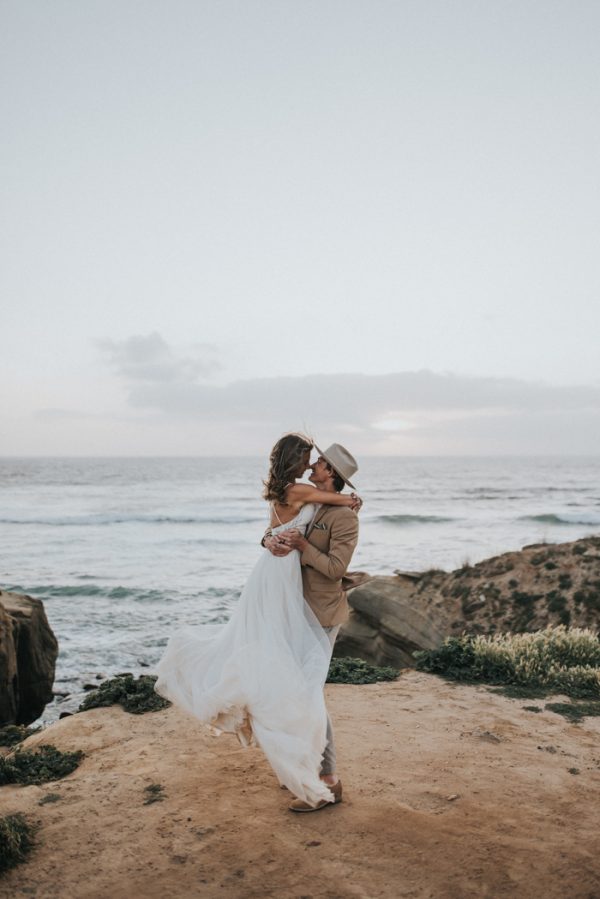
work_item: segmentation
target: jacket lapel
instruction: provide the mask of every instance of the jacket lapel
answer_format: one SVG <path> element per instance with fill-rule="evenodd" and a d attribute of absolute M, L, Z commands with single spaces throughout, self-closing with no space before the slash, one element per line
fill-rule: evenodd
<path fill-rule="evenodd" d="M 322 504 L 315 514 L 311 523 L 307 531 L 306 537 L 308 537 L 314 528 L 315 524 L 319 522 L 320 520 L 330 507 L 326 504 Z"/>

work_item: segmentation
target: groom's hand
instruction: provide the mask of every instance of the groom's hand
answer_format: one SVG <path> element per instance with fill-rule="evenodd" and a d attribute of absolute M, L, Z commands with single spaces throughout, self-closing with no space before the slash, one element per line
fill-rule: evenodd
<path fill-rule="evenodd" d="M 281 557 L 286 556 L 292 551 L 292 548 L 283 543 L 281 537 L 277 536 L 270 536 L 264 538 L 263 544 L 265 548 L 275 556 Z"/>

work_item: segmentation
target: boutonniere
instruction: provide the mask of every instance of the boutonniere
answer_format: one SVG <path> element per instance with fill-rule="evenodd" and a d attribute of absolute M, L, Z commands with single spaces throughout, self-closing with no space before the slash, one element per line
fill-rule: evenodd
<path fill-rule="evenodd" d="M 322 530 L 326 531 L 328 528 L 327 524 L 319 522 L 314 524 L 314 529 Z"/>

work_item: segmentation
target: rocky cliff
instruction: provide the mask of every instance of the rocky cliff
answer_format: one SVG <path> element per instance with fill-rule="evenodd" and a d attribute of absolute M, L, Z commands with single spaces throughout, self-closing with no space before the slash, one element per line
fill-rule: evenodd
<path fill-rule="evenodd" d="M 398 572 L 392 577 L 376 577 L 349 593 L 351 616 L 338 638 L 335 651 L 336 656 L 358 656 L 372 663 L 401 667 L 413 665 L 413 651 L 437 647 L 447 636 L 463 633 L 490 634 L 501 632 L 534 631 L 552 624 L 563 624 L 597 630 L 600 622 L 600 537 L 590 537 L 570 543 L 533 545 L 461 568 L 449 573 L 439 570 L 424 572 Z"/>
<path fill-rule="evenodd" d="M 46 704 L 52 700 L 52 690 L 58 646 L 57 641 L 48 623 L 42 601 L 28 596 L 0 591 L 0 725 L 11 724 L 30 724 L 42 713 Z"/>

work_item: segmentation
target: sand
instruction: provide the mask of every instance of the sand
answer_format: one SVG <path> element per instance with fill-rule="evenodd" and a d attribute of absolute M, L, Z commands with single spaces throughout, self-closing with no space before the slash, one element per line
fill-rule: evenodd
<path fill-rule="evenodd" d="M 62 749 L 83 749 L 87 755 L 79 769 L 66 779 L 40 786 L 1 788 L 2 813 L 21 811 L 40 823 L 39 844 L 28 862 L 10 871 L 0 883 L 1 896 L 99 897 L 264 897 L 454 899 L 458 897 L 589 899 L 600 897 L 600 719 L 590 717 L 578 726 L 549 711 L 536 713 L 523 709 L 528 705 L 544 706 L 544 701 L 508 699 L 477 687 L 450 684 L 431 675 L 406 670 L 396 683 L 364 686 L 328 685 L 327 698 L 336 732 L 345 802 L 310 815 L 294 815 L 286 810 L 290 795 L 280 788 L 258 748 L 242 749 L 231 735 L 215 737 L 176 708 L 135 717 L 116 707 L 94 710 L 62 720 L 26 741 L 28 748 L 47 741 Z M 146 805 L 144 788 L 154 783 L 162 784 L 165 800 Z M 60 794 L 60 800 L 39 806 L 39 800 L 49 792 Z"/>

